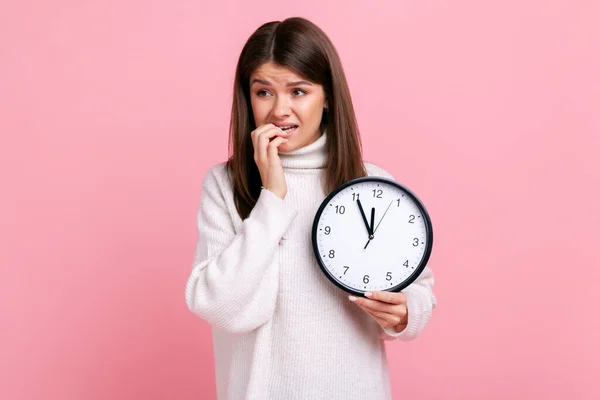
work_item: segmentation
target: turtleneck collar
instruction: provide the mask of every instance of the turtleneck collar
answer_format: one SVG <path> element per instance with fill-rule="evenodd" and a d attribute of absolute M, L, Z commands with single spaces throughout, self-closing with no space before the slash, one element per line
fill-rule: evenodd
<path fill-rule="evenodd" d="M 306 146 L 287 152 L 279 152 L 279 156 L 284 169 L 317 169 L 324 168 L 327 163 L 327 152 L 326 143 L 327 139 L 326 132 L 323 132 L 319 138 L 314 142 Z"/>

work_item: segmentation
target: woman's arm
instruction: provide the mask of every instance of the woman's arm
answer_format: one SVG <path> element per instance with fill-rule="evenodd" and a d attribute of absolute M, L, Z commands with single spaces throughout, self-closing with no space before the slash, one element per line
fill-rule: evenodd
<path fill-rule="evenodd" d="M 233 223 L 225 203 L 225 198 L 215 173 L 217 169 L 213 168 L 207 175 L 203 183 L 199 210 L 197 218 L 198 238 L 192 271 L 186 284 L 186 302 L 189 309 L 212 325 L 226 331 L 239 333 L 252 331 L 267 322 L 273 316 L 278 290 L 279 266 L 276 254 L 280 240 L 296 216 L 297 211 L 284 203 L 282 199 L 266 189 L 262 189 L 256 204 L 248 218 L 243 221 L 243 227 L 237 235 L 234 231 Z"/>

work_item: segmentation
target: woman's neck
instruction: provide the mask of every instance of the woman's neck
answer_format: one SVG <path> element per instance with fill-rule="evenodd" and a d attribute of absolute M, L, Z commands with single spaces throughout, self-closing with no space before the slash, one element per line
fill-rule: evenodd
<path fill-rule="evenodd" d="M 279 155 L 284 169 L 317 169 L 324 168 L 327 163 L 327 133 L 323 132 L 314 142 L 303 147 L 287 152 L 280 152 Z"/>

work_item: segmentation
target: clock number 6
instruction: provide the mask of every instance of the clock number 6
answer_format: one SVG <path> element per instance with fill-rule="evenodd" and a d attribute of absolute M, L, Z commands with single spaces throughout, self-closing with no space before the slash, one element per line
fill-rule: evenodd
<path fill-rule="evenodd" d="M 369 275 L 365 275 L 363 278 L 363 283 L 367 284 L 368 282 L 369 284 Z"/>

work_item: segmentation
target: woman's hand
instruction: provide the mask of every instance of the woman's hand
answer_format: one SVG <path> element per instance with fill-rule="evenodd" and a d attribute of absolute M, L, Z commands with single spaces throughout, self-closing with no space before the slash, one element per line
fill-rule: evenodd
<path fill-rule="evenodd" d="M 374 291 L 365 293 L 366 298 L 357 297 L 349 295 L 349 299 L 354 302 L 362 309 L 366 312 L 383 328 L 387 328 L 394 327 L 396 332 L 401 332 L 406 326 L 408 322 L 408 317 L 407 300 L 405 294 L 401 292 Z"/>
<path fill-rule="evenodd" d="M 274 125 L 269 123 L 258 127 L 251 134 L 254 150 L 254 160 L 258 167 L 261 176 L 262 186 L 283 199 L 287 193 L 287 185 L 285 179 L 282 165 L 278 153 L 278 147 L 282 144 L 287 143 L 286 133 Z"/>

